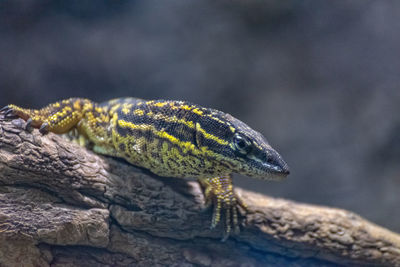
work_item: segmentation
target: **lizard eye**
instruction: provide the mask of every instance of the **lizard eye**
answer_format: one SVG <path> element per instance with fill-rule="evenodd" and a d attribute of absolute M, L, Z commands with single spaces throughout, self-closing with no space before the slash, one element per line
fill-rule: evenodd
<path fill-rule="evenodd" d="M 242 154 L 248 154 L 251 150 L 251 142 L 245 137 L 239 134 L 235 134 L 233 138 L 234 145 L 238 152 L 239 152 Z"/>

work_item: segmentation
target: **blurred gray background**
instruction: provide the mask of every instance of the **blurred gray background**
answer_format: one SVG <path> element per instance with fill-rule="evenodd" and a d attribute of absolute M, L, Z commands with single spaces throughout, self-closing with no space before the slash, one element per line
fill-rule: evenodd
<path fill-rule="evenodd" d="M 333 206 L 351 210 L 381 225 L 400 233 L 400 56 L 400 1 L 278 1 L 234 0 L 226 1 L 88 1 L 82 0 L 60 1 L 2 0 L 0 4 L 0 106 L 12 103 L 28 107 L 40 107 L 53 101 L 74 96 L 85 97 L 98 101 L 124 96 L 134 96 L 149 99 L 173 99 L 186 100 L 230 113 L 264 134 L 290 165 L 292 173 L 285 182 L 278 183 L 258 181 L 236 175 L 235 182 L 242 187 L 274 196 L 310 203 Z"/>

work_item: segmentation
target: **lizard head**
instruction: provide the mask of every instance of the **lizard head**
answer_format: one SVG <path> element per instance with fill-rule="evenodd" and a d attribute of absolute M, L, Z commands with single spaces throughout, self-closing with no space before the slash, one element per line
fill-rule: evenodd
<path fill-rule="evenodd" d="M 256 178 L 267 180 L 280 180 L 285 178 L 289 173 L 289 167 L 278 152 L 271 147 L 263 135 L 249 127 L 248 125 L 228 114 L 214 110 L 213 115 L 213 121 L 208 123 L 208 128 L 212 127 L 212 131 L 220 140 L 219 145 L 211 138 L 205 138 L 199 135 L 197 142 L 205 145 L 217 155 L 217 159 L 225 168 L 228 173 L 228 171 Z"/>

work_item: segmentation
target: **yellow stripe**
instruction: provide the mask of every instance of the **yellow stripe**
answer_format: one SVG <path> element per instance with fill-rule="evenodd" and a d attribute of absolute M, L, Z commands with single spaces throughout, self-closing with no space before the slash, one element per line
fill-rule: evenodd
<path fill-rule="evenodd" d="M 126 115 L 129 113 L 133 105 L 134 104 L 128 103 L 124 103 L 122 106 L 122 107 L 121 111 Z"/>
<path fill-rule="evenodd" d="M 181 109 L 185 110 L 192 111 L 193 107 L 185 104 L 186 105 L 178 103 L 177 104 L 179 105 L 175 105 L 175 103 L 172 103 L 171 105 L 171 109 L 177 110 Z"/>
<path fill-rule="evenodd" d="M 220 138 L 214 135 L 208 133 L 202 128 L 201 127 L 199 123 L 196 123 L 196 130 L 197 130 L 203 133 L 204 137 L 206 137 L 208 139 L 214 140 L 216 142 L 222 145 L 228 145 L 228 143 L 227 141 Z"/>
<path fill-rule="evenodd" d="M 144 111 L 141 109 L 135 109 L 133 112 L 133 114 L 139 116 L 143 116 L 144 115 Z"/>
<path fill-rule="evenodd" d="M 202 111 L 198 108 L 196 108 L 192 110 L 192 112 L 197 114 L 201 116 L 203 115 L 203 111 Z"/>
<path fill-rule="evenodd" d="M 167 102 L 157 102 L 159 103 L 154 103 L 154 106 L 161 107 L 165 106 L 166 105 L 170 103 Z"/>
<path fill-rule="evenodd" d="M 175 116 L 169 117 L 165 115 L 161 114 L 147 113 L 148 116 L 153 118 L 156 120 L 162 120 L 166 122 L 177 123 L 183 124 L 189 127 L 190 128 L 194 129 L 195 127 L 194 123 L 191 121 L 190 121 L 183 119 L 179 119 Z"/>
<path fill-rule="evenodd" d="M 218 118 L 214 116 L 212 115 L 214 114 L 207 114 L 206 116 L 222 124 L 226 125 L 231 126 L 230 123 L 229 123 Z"/>
<path fill-rule="evenodd" d="M 76 110 L 80 110 L 81 108 L 80 100 L 76 100 L 73 104 L 74 109 Z M 59 104 L 57 101 L 58 105 L 59 105 Z"/>
<path fill-rule="evenodd" d="M 184 119 L 179 119 L 175 116 L 171 117 L 168 117 L 162 114 L 155 114 L 149 111 L 146 115 L 153 118 L 157 120 L 162 120 L 166 122 L 179 123 L 183 124 L 189 127 L 190 128 L 198 130 L 203 134 L 205 138 L 213 140 L 218 143 L 222 145 L 227 145 L 228 143 L 227 141 L 218 137 L 207 132 L 202 128 L 201 127 L 199 123 L 196 123 L 196 127 L 193 121 L 189 121 Z M 144 115 L 144 113 L 142 114 L 134 114 L 137 115 Z"/>
<path fill-rule="evenodd" d="M 120 104 L 115 104 L 117 105 L 112 106 L 110 110 L 110 114 L 114 113 L 120 106 Z"/>
<path fill-rule="evenodd" d="M 145 124 L 134 124 L 130 122 L 128 122 L 124 120 L 118 120 L 118 125 L 121 127 L 125 128 L 138 129 L 145 130 L 149 130 L 158 136 L 162 138 L 168 139 L 170 142 L 188 150 L 194 151 L 198 151 L 195 145 L 190 142 L 181 141 L 177 138 L 169 134 L 164 131 L 158 131 L 153 125 Z"/>
<path fill-rule="evenodd" d="M 130 122 L 128 122 L 124 120 L 118 120 L 118 122 L 117 122 L 119 126 L 125 128 L 138 129 L 145 130 L 149 130 L 154 134 L 162 138 L 164 138 L 168 140 L 172 143 L 177 145 L 182 148 L 183 151 L 186 152 L 185 150 L 189 150 L 193 152 L 198 155 L 198 154 L 205 153 L 211 156 L 216 157 L 220 155 L 218 154 L 217 154 L 207 149 L 207 147 L 202 147 L 199 151 L 193 143 L 186 141 L 182 141 L 175 137 L 169 134 L 164 131 L 160 131 L 156 129 L 153 125 L 145 124 L 134 124 Z"/>
<path fill-rule="evenodd" d="M 212 115 L 214 114 L 204 114 L 204 112 L 199 108 L 195 106 L 184 105 L 182 104 L 175 105 L 175 103 L 170 104 L 170 106 L 171 109 L 178 110 L 182 109 L 190 111 L 198 115 L 202 116 L 206 116 L 222 124 L 230 126 L 230 123 L 229 123 L 218 118 L 214 116 Z"/>
<path fill-rule="evenodd" d="M 192 107 L 188 105 L 181 105 L 176 107 L 179 109 L 180 107 L 181 109 L 190 110 L 188 111 L 192 110 Z"/>

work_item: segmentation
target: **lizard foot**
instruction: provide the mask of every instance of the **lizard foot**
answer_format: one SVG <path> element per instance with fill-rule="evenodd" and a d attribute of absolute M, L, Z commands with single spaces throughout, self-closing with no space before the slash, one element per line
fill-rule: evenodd
<path fill-rule="evenodd" d="M 12 107 L 11 105 L 8 105 L 0 109 L 0 112 L 3 116 L 3 118 L 8 120 L 15 119 L 19 117 L 16 112 Z"/>
<path fill-rule="evenodd" d="M 3 114 L 3 118 L 6 120 L 12 120 L 17 118 L 21 118 L 26 121 L 26 122 L 25 130 L 30 131 L 34 128 L 42 128 L 43 124 L 41 120 L 38 116 L 38 113 L 34 111 L 26 109 L 24 109 L 14 105 L 8 105 L 0 109 L 0 113 Z M 42 135 L 43 134 L 47 132 L 41 130 Z"/>
<path fill-rule="evenodd" d="M 217 177 L 198 180 L 204 189 L 204 193 L 207 207 L 213 206 L 213 212 L 211 226 L 210 228 L 213 229 L 220 223 L 222 218 L 224 218 L 224 232 L 222 240 L 223 241 L 227 240 L 232 231 L 237 235 L 240 231 L 238 216 L 238 209 L 240 205 L 244 210 L 248 211 L 247 205 L 234 193 L 232 184 L 232 180 L 230 176 L 224 176 L 222 177 Z"/>

